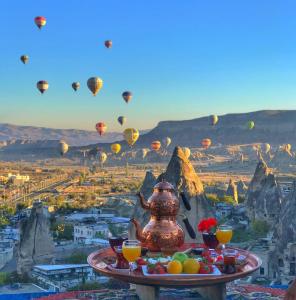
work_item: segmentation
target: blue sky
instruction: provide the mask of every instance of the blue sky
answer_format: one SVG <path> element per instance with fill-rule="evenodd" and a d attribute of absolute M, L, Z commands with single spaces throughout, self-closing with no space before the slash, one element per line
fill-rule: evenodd
<path fill-rule="evenodd" d="M 65 128 L 93 129 L 96 122 L 105 121 L 110 130 L 122 130 L 116 120 L 119 115 L 125 115 L 128 119 L 127 126 L 142 129 L 154 127 L 160 120 L 176 120 L 189 119 L 210 114 L 224 114 L 230 112 L 243 112 L 264 109 L 296 109 L 296 1 L 250 0 L 214 0 L 210 1 L 192 0 L 152 0 L 148 1 L 130 0 L 73 0 L 13 1 L 5 0 L 1 2 L 0 17 L 0 83 L 0 123 L 7 123 Z M 104 81 L 104 87 L 97 96 L 93 97 L 86 87 L 86 80 L 92 76 L 100 76 Z M 34 18 L 37 14 L 47 17 L 47 25 L 40 32 L 34 23 Z M 42 96 L 36 88 L 36 81 L 46 79 L 50 86 L 48 91 Z M 122 99 L 121 92 L 131 90 L 135 96 L 127 106 Z M 23 54 L 30 55 L 30 63 L 24 66 L 18 58 Z M 76 93 L 70 88 L 73 81 L 81 82 L 81 89 Z M 109 50 L 102 45 L 106 39 L 113 39 L 113 48 Z"/>

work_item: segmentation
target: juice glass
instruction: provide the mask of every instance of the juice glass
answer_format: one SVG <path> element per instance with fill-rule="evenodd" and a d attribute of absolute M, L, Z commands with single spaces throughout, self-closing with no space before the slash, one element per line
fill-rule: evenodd
<path fill-rule="evenodd" d="M 127 240 L 123 242 L 122 249 L 122 253 L 125 259 L 129 262 L 130 268 L 129 274 L 131 274 L 132 268 L 132 263 L 136 261 L 137 258 L 141 256 L 141 246 L 139 241 L 135 240 Z"/>
<path fill-rule="evenodd" d="M 222 225 L 218 227 L 216 233 L 216 237 L 221 244 L 222 244 L 222 248 L 225 249 L 225 245 L 231 241 L 233 233 L 232 227 L 227 225 Z"/>

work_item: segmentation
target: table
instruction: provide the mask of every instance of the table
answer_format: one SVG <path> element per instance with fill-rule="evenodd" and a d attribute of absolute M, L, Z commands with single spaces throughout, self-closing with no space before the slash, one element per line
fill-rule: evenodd
<path fill-rule="evenodd" d="M 242 249 L 234 248 L 247 257 L 247 263 L 241 267 L 239 271 L 234 274 L 224 274 L 217 276 L 202 276 L 198 277 L 190 276 L 183 277 L 177 275 L 173 277 L 161 277 L 157 276 L 149 277 L 145 276 L 139 271 L 135 271 L 129 274 L 128 270 L 126 271 L 110 269 L 105 267 L 101 264 L 106 257 L 115 256 L 115 255 L 111 248 L 105 248 L 92 253 L 88 257 L 88 263 L 95 271 L 110 277 L 136 285 L 136 290 L 137 294 L 141 300 L 153 300 L 158 299 L 160 287 L 179 288 L 197 288 L 199 293 L 207 300 L 226 300 L 226 283 L 245 277 L 257 270 L 261 266 L 262 262 L 255 254 Z M 184 244 L 182 248 L 184 249 L 194 246 L 191 244 Z"/>

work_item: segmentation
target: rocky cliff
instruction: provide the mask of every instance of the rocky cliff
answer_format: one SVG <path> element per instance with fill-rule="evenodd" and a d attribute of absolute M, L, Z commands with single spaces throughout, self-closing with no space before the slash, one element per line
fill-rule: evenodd
<path fill-rule="evenodd" d="M 233 180 L 231 179 L 230 179 L 227 190 L 226 189 L 226 194 L 227 196 L 231 196 L 236 204 L 237 202 L 238 204 L 238 195 L 237 186 Z"/>
<path fill-rule="evenodd" d="M 262 159 L 257 165 L 254 175 L 251 181 L 248 189 L 246 203 L 247 207 L 248 215 L 251 220 L 257 219 L 266 220 L 272 225 L 276 223 L 278 219 L 281 207 L 282 198 L 279 186 L 278 185 L 275 176 L 271 173 L 266 164 Z"/>
<path fill-rule="evenodd" d="M 50 264 L 53 260 L 54 246 L 52 238 L 49 229 L 49 225 L 47 217 L 44 212 L 42 203 L 39 202 L 34 204 L 29 218 L 21 221 L 20 226 L 20 240 L 17 249 L 17 270 L 18 274 L 22 275 L 30 273 L 32 267 L 36 264 Z"/>
<path fill-rule="evenodd" d="M 186 215 L 191 225 L 196 232 L 197 228 L 197 225 L 201 218 L 208 217 L 214 214 L 209 202 L 205 196 L 204 191 L 203 185 L 200 179 L 196 173 L 189 159 L 185 155 L 182 150 L 182 148 L 177 146 L 174 150 L 173 154 L 165 172 L 158 177 L 157 181 L 161 181 L 163 179 L 171 183 L 175 186 L 177 193 L 183 192 L 190 203 L 191 207 L 190 211 L 185 208 L 183 203 L 181 202 L 180 216 L 178 218 L 178 223 L 182 226 L 186 234 L 185 239 L 186 243 L 187 242 L 193 241 L 188 234 L 188 233 L 184 226 L 182 214 Z M 201 241 L 201 235 L 197 233 L 197 238 Z"/>

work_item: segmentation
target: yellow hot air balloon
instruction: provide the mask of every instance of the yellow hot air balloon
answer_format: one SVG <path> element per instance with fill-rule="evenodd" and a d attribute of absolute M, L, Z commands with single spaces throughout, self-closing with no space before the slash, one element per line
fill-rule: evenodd
<path fill-rule="evenodd" d="M 285 144 L 284 143 L 283 148 L 286 152 L 290 152 L 292 148 L 291 144 Z"/>
<path fill-rule="evenodd" d="M 163 145 L 164 144 L 166 148 L 171 144 L 171 138 L 170 137 L 166 137 L 161 141 L 163 141 Z"/>
<path fill-rule="evenodd" d="M 254 128 L 255 126 L 255 125 L 254 121 L 249 121 L 247 124 L 247 128 L 250 130 Z"/>
<path fill-rule="evenodd" d="M 119 153 L 121 149 L 121 145 L 117 143 L 115 143 L 111 145 L 111 150 L 114 154 L 118 154 Z"/>
<path fill-rule="evenodd" d="M 132 128 L 129 128 L 125 129 L 123 133 L 124 137 L 124 138 L 129 145 L 130 146 L 134 145 L 137 140 L 138 140 L 139 136 L 139 131 L 136 129 Z"/>
<path fill-rule="evenodd" d="M 93 94 L 95 97 L 98 92 L 99 92 L 103 85 L 103 80 L 98 77 L 92 77 L 88 79 L 87 84 L 87 85 L 89 89 Z"/>
<path fill-rule="evenodd" d="M 213 115 L 210 117 L 211 121 L 210 122 L 212 126 L 216 125 L 217 124 L 219 119 L 217 115 Z"/>
<path fill-rule="evenodd" d="M 187 159 L 189 159 L 189 158 L 191 154 L 191 150 L 187 147 L 183 147 L 183 149 L 182 149 Z"/>
<path fill-rule="evenodd" d="M 43 94 L 48 88 L 49 86 L 48 82 L 44 80 L 41 80 L 37 82 L 37 87 L 39 91 Z"/>
<path fill-rule="evenodd" d="M 66 153 L 68 152 L 69 147 L 67 143 L 63 141 L 60 141 L 59 146 L 59 151 L 62 156 Z"/>

